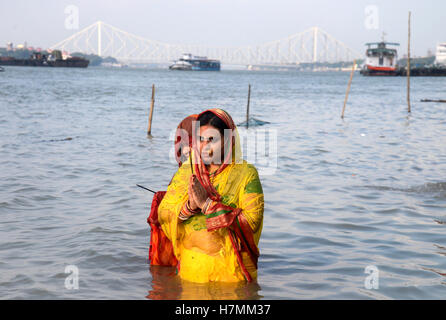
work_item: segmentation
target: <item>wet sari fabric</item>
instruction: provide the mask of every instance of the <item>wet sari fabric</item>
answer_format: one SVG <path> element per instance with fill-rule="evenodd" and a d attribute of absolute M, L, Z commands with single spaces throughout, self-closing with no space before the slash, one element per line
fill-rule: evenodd
<path fill-rule="evenodd" d="M 151 228 L 150 244 L 149 249 L 149 261 L 151 265 L 160 266 L 177 266 L 177 260 L 174 254 L 171 241 L 166 237 L 158 221 L 158 208 L 166 192 L 164 191 L 157 191 L 154 196 L 152 202 L 150 214 L 147 220 Z M 191 147 L 192 143 L 192 122 L 196 120 L 198 115 L 190 115 L 181 121 L 177 128 L 175 138 L 175 154 L 176 160 L 181 168 L 182 162 L 182 149 L 186 147 Z"/>
<path fill-rule="evenodd" d="M 172 244 L 170 240 L 166 237 L 159 223 L 158 218 L 158 208 L 163 198 L 166 193 L 165 191 L 159 191 L 155 193 L 152 201 L 151 210 L 150 214 L 147 220 L 151 228 L 150 244 L 149 251 L 149 260 L 151 265 L 164 266 L 177 266 L 177 260 L 174 254 Z"/>

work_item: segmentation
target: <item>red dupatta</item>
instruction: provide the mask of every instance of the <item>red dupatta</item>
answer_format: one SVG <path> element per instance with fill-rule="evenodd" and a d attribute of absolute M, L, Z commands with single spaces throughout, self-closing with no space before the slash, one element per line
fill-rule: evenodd
<path fill-rule="evenodd" d="M 174 254 L 173 247 L 171 241 L 167 238 L 162 229 L 159 223 L 158 218 L 158 207 L 167 191 L 159 191 L 155 193 L 152 201 L 151 210 L 150 214 L 147 220 L 151 228 L 150 244 L 149 251 L 149 260 L 151 265 L 166 266 L 177 266 L 177 260 Z"/>
<path fill-rule="evenodd" d="M 212 201 L 205 214 L 206 218 L 207 229 L 209 232 L 223 228 L 228 228 L 230 239 L 232 244 L 240 266 L 247 281 L 251 283 L 252 279 L 244 264 L 241 253 L 246 252 L 256 269 L 259 255 L 259 251 L 257 246 L 254 241 L 253 232 L 242 212 L 241 208 L 235 208 L 226 205 L 221 202 L 222 198 L 213 185 L 210 180 L 209 173 L 200 156 L 198 145 L 198 137 L 197 133 L 199 129 L 194 123 L 192 127 L 192 131 L 194 135 L 192 142 L 194 165 L 194 171 L 199 181 L 207 192 Z M 215 174 L 216 176 L 225 169 L 229 164 L 236 160 L 234 156 L 236 143 L 234 134 L 236 127 L 231 117 L 224 110 L 218 109 L 210 109 L 201 113 L 198 118 L 205 112 L 210 111 L 224 122 L 230 130 L 227 130 L 224 141 L 225 147 L 224 161 Z"/>

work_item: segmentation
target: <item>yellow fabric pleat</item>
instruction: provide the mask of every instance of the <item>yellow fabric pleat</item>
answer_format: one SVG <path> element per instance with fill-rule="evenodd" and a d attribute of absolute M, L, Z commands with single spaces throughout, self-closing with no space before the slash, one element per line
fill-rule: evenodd
<path fill-rule="evenodd" d="M 172 242 L 175 255 L 180 265 L 179 276 L 184 280 L 201 283 L 212 281 L 232 282 L 243 281 L 244 277 L 228 235 L 226 228 L 210 232 L 206 228 L 206 219 L 203 214 L 199 214 L 184 222 L 178 222 L 178 215 L 183 205 L 188 199 L 187 189 L 191 173 L 190 163 L 185 162 L 176 173 L 159 207 L 158 216 L 162 228 L 166 235 Z M 240 160 L 227 166 L 221 173 L 211 179 L 212 183 L 222 198 L 222 202 L 226 205 L 242 209 L 242 213 L 247 220 L 254 233 L 254 241 L 258 246 L 263 223 L 264 197 L 257 171 L 254 166 Z M 253 278 L 257 277 L 257 271 L 247 255 L 242 256 L 246 267 Z"/>

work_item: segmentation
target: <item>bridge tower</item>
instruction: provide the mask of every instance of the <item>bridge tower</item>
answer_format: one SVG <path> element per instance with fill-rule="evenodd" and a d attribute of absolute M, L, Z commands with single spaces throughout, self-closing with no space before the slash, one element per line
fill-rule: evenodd
<path fill-rule="evenodd" d="M 163 63 L 168 63 L 186 53 L 207 57 L 220 60 L 223 64 L 244 65 L 294 65 L 303 63 L 351 61 L 355 58 L 360 58 L 361 54 L 351 49 L 318 27 L 314 27 L 302 32 L 277 40 L 257 45 L 237 47 L 222 47 L 203 45 L 170 44 L 144 38 L 119 29 L 104 22 L 99 21 L 76 33 L 64 40 L 52 46 L 51 49 L 57 49 L 73 53 L 78 52 L 89 54 L 94 54 L 105 57 L 110 56 L 124 62 Z"/>

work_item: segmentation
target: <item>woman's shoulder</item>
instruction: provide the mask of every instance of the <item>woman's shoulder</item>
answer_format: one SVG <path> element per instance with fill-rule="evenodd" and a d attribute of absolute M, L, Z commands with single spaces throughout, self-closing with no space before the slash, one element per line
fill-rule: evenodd
<path fill-rule="evenodd" d="M 249 185 L 255 182 L 256 185 L 260 184 L 260 180 L 259 175 L 257 169 L 254 165 L 250 163 L 245 160 L 242 161 L 244 162 L 240 162 L 237 166 L 239 171 L 237 173 L 240 177 L 243 176 L 245 181 L 247 185 Z"/>
<path fill-rule="evenodd" d="M 181 166 L 178 169 L 175 174 L 179 176 L 189 176 L 191 173 L 193 169 L 192 170 L 191 165 L 189 159 L 188 161 L 183 162 Z"/>
<path fill-rule="evenodd" d="M 246 195 L 249 194 L 263 194 L 263 190 L 261 182 L 256 167 L 252 164 L 244 160 L 240 167 L 242 170 L 243 179 L 244 183 L 244 186 L 241 191 Z"/>
<path fill-rule="evenodd" d="M 168 190 L 170 189 L 174 189 L 187 183 L 191 174 L 191 165 L 188 163 L 183 163 L 177 170 L 173 176 L 169 185 Z"/>
<path fill-rule="evenodd" d="M 250 163 L 245 160 L 243 160 L 240 164 L 240 169 L 244 171 L 247 175 L 252 175 L 258 177 L 258 172 L 255 166 L 254 165 Z"/>

